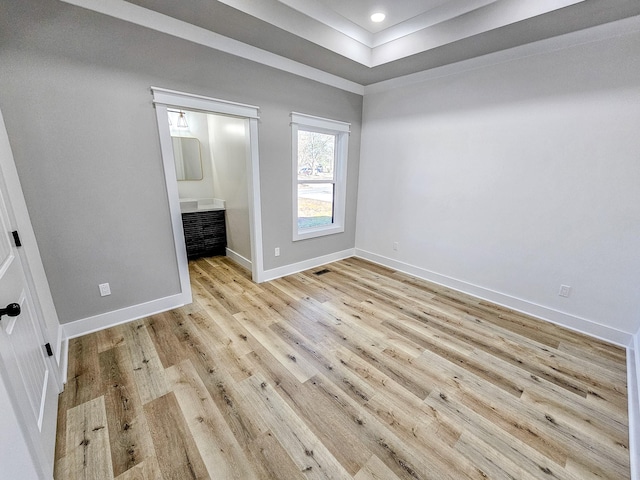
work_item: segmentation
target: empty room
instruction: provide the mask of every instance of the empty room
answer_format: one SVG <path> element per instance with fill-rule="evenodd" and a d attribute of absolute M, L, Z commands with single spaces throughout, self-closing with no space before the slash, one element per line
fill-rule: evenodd
<path fill-rule="evenodd" d="M 0 445 L 0 478 L 29 480 L 312 479 L 396 480 L 427 479 L 640 479 L 640 160 L 640 3 L 636 0 L 259 0 L 0 0 Z"/>

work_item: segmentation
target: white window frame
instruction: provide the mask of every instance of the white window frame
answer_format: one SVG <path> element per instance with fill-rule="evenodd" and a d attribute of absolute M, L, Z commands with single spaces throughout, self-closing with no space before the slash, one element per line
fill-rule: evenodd
<path fill-rule="evenodd" d="M 296 241 L 344 232 L 345 222 L 348 144 L 350 129 L 350 123 L 293 112 L 291 116 L 292 138 L 292 148 L 293 232 L 293 241 Z M 334 154 L 334 180 L 305 180 L 304 183 L 334 183 L 333 220 L 331 224 L 310 228 L 298 229 L 298 185 L 302 182 L 298 180 L 298 130 L 335 135 L 336 139 Z"/>

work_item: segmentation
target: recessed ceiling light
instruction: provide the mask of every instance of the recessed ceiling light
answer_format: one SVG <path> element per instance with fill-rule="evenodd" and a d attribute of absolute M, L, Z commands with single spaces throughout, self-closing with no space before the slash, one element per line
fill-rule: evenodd
<path fill-rule="evenodd" d="M 386 17 L 386 16 L 384 13 L 378 12 L 371 15 L 371 21 L 378 23 L 383 21 Z"/>

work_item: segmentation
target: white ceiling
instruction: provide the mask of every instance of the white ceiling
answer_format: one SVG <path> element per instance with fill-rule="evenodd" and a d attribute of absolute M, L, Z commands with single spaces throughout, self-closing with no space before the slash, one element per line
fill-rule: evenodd
<path fill-rule="evenodd" d="M 407 0 L 403 1 L 385 0 L 374 1 L 366 0 L 355 0 L 351 1 L 335 0 L 309 0 L 313 3 L 319 4 L 326 8 L 334 11 L 365 29 L 374 32 L 381 30 L 405 21 L 446 3 L 456 3 L 446 0 Z M 377 12 L 383 12 L 386 16 L 385 21 L 381 24 L 373 24 L 370 19 L 370 15 Z M 294 1 L 287 2 L 286 0 L 282 2 L 291 5 Z M 308 3 L 302 0 L 298 3 Z"/>
<path fill-rule="evenodd" d="M 306 14 L 313 18 L 316 11 L 321 10 L 328 16 L 338 15 L 367 31 L 371 33 L 376 33 L 431 11 L 444 4 L 459 5 L 473 3 L 466 0 L 459 1 L 443 0 L 406 0 L 402 1 L 386 0 L 373 1 L 369 0 L 353 0 L 349 1 L 339 0 L 279 0 L 283 3 L 294 9 Z M 370 16 L 377 12 L 385 13 L 386 17 L 382 23 L 375 23 L 370 20 Z M 322 21 L 319 17 L 314 17 L 318 20 Z"/>
<path fill-rule="evenodd" d="M 191 25 L 361 85 L 366 85 L 480 56 L 640 14 L 640 0 L 230 0 L 63 0 L 125 19 L 119 12 L 133 6 L 150 18 L 155 14 Z M 378 10 L 388 15 L 384 22 L 375 25 L 369 16 Z M 140 25 L 148 21 L 142 13 L 136 13 Z M 166 33 L 177 34 L 174 27 Z"/>

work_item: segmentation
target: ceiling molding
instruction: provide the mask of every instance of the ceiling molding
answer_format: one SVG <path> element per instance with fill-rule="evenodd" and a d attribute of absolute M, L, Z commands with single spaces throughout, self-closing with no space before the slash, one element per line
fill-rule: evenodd
<path fill-rule="evenodd" d="M 330 9 L 328 9 L 314 0 L 279 0 L 280 2 L 301 13 L 324 24 L 325 25 L 338 31 L 370 48 L 374 45 L 374 34 L 347 19 Z M 239 0 L 220 0 L 225 3 L 230 4 Z M 254 3 L 252 0 L 247 1 Z"/>
<path fill-rule="evenodd" d="M 550 51 L 571 47 L 580 44 L 640 31 L 640 5 L 633 0 L 538 0 L 524 4 L 519 0 L 497 0 L 487 3 L 484 9 L 498 8 L 498 4 L 520 10 L 525 9 L 528 14 L 540 14 L 548 3 L 570 5 L 579 4 L 577 18 L 572 7 L 563 9 L 560 15 L 553 14 L 531 24 L 531 19 L 480 34 L 402 59 L 370 69 L 356 63 L 346 65 L 347 59 L 312 43 L 294 45 L 296 56 L 286 57 L 292 53 L 286 51 L 281 55 L 244 42 L 242 36 L 237 39 L 216 33 L 209 29 L 179 19 L 123 0 L 61 0 L 65 2 L 255 62 L 356 94 L 363 95 L 484 67 Z M 499 10 L 495 14 L 477 17 L 477 9 L 463 15 L 430 27 L 434 38 L 422 38 L 422 42 L 442 42 L 460 35 L 465 28 L 483 28 L 472 24 L 479 22 L 489 26 L 512 19 L 513 15 L 501 16 Z M 219 2 L 215 3 L 240 16 L 240 22 L 253 18 Z M 419 40 L 421 31 L 401 38 L 395 42 L 409 42 Z M 621 2 L 619 11 L 601 8 L 613 1 Z M 280 29 L 280 40 L 286 32 L 289 43 L 299 37 Z M 256 38 L 265 41 L 264 32 L 260 29 Z M 259 24 L 254 19 L 253 28 L 263 26 L 268 29 L 267 23 Z M 275 49 L 267 40 L 265 48 Z M 472 26 L 466 27 L 459 22 L 470 22 Z M 364 48 L 369 48 L 359 42 L 352 41 Z M 224 17 L 214 17 L 219 23 Z M 233 28 L 230 36 L 239 30 Z M 234 25 L 239 25 L 237 16 Z M 285 0 L 292 3 L 298 0 Z M 537 30 L 542 25 L 542 32 Z"/>
<path fill-rule="evenodd" d="M 587 0 L 540 0 L 523 4 L 522 0 L 498 0 L 464 14 L 453 17 L 372 49 L 372 66 L 379 66 L 412 55 L 430 50 L 528 19 L 565 7 L 586 1 Z"/>
<path fill-rule="evenodd" d="M 246 59 L 331 86 L 360 95 L 364 95 L 364 86 L 324 71 L 215 33 L 211 31 L 148 9 L 132 4 L 123 0 L 61 0 L 61 1 L 151 29 Z"/>
<path fill-rule="evenodd" d="M 289 7 L 279 0 L 218 0 L 222 3 L 309 41 L 368 67 L 372 67 L 372 50 L 369 44 L 365 43 L 353 36 L 369 41 L 373 39 L 363 38 L 367 32 L 352 23 L 352 30 L 345 28 L 339 29 L 324 23 L 306 14 Z M 340 26 L 344 27 L 345 19 L 339 20 L 333 17 L 324 19 L 328 22 L 333 21 L 339 22 Z"/>
<path fill-rule="evenodd" d="M 498 0 L 451 0 L 441 5 L 422 14 L 390 27 L 375 34 L 374 39 L 370 46 L 374 48 L 401 38 L 437 24 L 486 6 Z"/>
<path fill-rule="evenodd" d="M 640 33 L 640 15 L 639 15 L 578 31 L 538 41 L 454 63 L 365 86 L 365 95 L 379 93 L 397 88 L 413 85 L 444 77 L 455 75 L 513 61 L 520 59 L 566 49 L 590 43 L 599 42 L 618 37 Z"/>
<path fill-rule="evenodd" d="M 351 22 L 319 2 L 306 0 L 218 0 L 222 3 L 339 54 L 367 67 L 372 68 L 508 25 L 586 1 L 582 0 L 537 0 L 533 2 L 524 2 L 520 0 L 451 0 L 423 13 L 374 34 Z"/>

